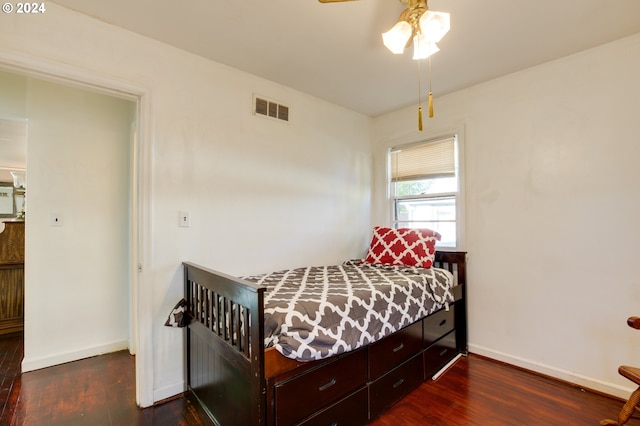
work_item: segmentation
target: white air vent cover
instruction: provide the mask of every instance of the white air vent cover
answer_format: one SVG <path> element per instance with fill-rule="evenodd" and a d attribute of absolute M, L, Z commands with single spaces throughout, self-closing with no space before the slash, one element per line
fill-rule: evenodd
<path fill-rule="evenodd" d="M 258 96 L 254 96 L 254 114 L 259 115 L 266 117 L 287 122 L 289 121 L 289 107 L 268 99 Z"/>

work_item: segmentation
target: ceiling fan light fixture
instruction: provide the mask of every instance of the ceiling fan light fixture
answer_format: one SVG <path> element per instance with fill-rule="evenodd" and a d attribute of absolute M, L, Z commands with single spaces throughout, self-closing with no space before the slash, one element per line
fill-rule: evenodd
<path fill-rule="evenodd" d="M 431 42 L 435 43 L 439 42 L 450 29 L 450 14 L 445 12 L 441 12 L 426 10 L 419 19 L 420 31 L 424 37 Z"/>
<path fill-rule="evenodd" d="M 431 88 L 431 56 L 439 51 L 437 44 L 450 30 L 450 14 L 446 12 L 429 11 L 426 0 L 399 0 L 406 6 L 394 27 L 382 35 L 384 45 L 395 54 L 402 54 L 405 48 L 413 42 L 414 46 L 413 60 L 417 60 L 418 68 L 418 130 L 423 131 L 421 96 L 421 73 L 420 68 L 421 60 L 428 58 L 429 72 L 429 93 L 428 97 L 429 107 L 429 117 L 433 117 L 433 94 Z"/>
<path fill-rule="evenodd" d="M 383 42 L 386 47 L 394 54 L 402 54 L 407 43 L 411 37 L 413 30 L 412 26 L 407 21 L 399 21 L 388 31 L 382 34 Z"/>
<path fill-rule="evenodd" d="M 435 42 L 429 40 L 422 34 L 418 34 L 413 38 L 414 52 L 413 59 L 416 60 L 425 59 L 430 56 L 436 53 L 440 50 Z"/>

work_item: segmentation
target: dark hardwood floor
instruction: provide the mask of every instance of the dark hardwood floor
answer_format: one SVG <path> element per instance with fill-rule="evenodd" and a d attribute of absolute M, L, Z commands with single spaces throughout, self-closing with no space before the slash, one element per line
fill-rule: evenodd
<path fill-rule="evenodd" d="M 474 355 L 461 359 L 444 375 L 436 381 L 425 382 L 416 390 L 395 405 L 383 416 L 373 421 L 371 426 L 456 425 L 597 425 L 602 418 L 616 418 L 622 405 L 620 401 Z M 202 413 L 190 398 L 180 397 L 143 410 L 135 406 L 134 358 L 124 351 L 96 357 L 31 372 L 20 374 L 20 364 L 23 354 L 21 334 L 0 336 L 0 425 L 56 426 L 77 425 L 203 425 Z M 629 426 L 640 426 L 640 418 L 629 421 Z"/>
<path fill-rule="evenodd" d="M 51 426 L 84 425 L 99 426 L 118 425 L 127 426 L 134 425 L 187 426 L 204 425 L 197 408 L 191 400 L 182 397 L 142 410 L 135 405 L 135 375 L 134 358 L 126 350 L 21 374 L 20 365 L 23 355 L 22 334 L 0 336 L 0 426 Z"/>
<path fill-rule="evenodd" d="M 437 380 L 424 382 L 420 387 L 395 405 L 382 418 L 372 421 L 371 426 L 398 426 L 421 425 L 443 426 L 466 425 L 488 426 L 497 425 L 525 425 L 529 426 L 560 425 L 574 426 L 599 425 L 599 421 L 605 418 L 616 419 L 624 402 L 604 395 L 588 391 L 573 385 L 516 368 L 512 366 L 477 356 L 472 355 L 467 358 L 462 358 Z M 630 420 L 628 426 L 640 426 L 640 418 Z M 424 408 L 427 400 L 429 409 Z"/>

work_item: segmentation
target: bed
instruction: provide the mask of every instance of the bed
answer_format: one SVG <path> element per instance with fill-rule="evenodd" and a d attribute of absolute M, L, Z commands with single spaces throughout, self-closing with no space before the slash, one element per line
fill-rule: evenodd
<path fill-rule="evenodd" d="M 429 380 L 458 356 L 467 352 L 466 289 L 466 254 L 462 252 L 431 252 L 429 268 L 422 264 L 409 266 L 386 265 L 383 269 L 391 270 L 393 274 L 430 273 L 450 276 L 451 281 L 448 287 L 427 280 L 426 290 L 429 295 L 420 299 L 416 284 L 400 301 L 389 302 L 366 277 L 363 281 L 379 293 L 374 297 L 379 308 L 373 315 L 357 308 L 359 319 L 337 319 L 321 331 L 316 328 L 327 320 L 317 320 L 309 328 L 289 327 L 289 336 L 279 337 L 285 327 L 273 314 L 287 304 L 286 291 L 282 292 L 283 284 L 290 275 L 303 274 L 305 287 L 322 294 L 314 284 L 341 281 L 327 274 L 330 268 L 340 274 L 360 275 L 371 269 L 375 275 L 379 265 L 371 265 L 371 246 L 367 258 L 329 267 L 302 268 L 257 276 L 238 278 L 188 262 L 184 262 L 185 301 L 188 320 L 185 349 L 187 390 L 196 398 L 214 423 L 226 425 L 365 424 L 379 415 L 425 380 Z M 356 281 L 347 292 L 353 306 L 367 305 L 366 295 L 356 296 L 364 285 Z M 315 305 L 306 303 L 303 313 L 288 314 L 298 319 L 303 316 L 314 318 Z M 334 301 L 322 304 L 320 311 L 345 311 L 344 306 Z M 425 306 L 398 313 L 410 298 Z M 358 329 L 354 337 L 344 337 L 337 324 L 347 324 L 346 329 Z M 335 288 L 325 287 L 323 295 L 338 293 Z M 363 318 L 383 317 L 382 325 Z M 290 335 L 298 333 L 303 339 L 296 342 Z M 301 289 L 297 298 L 309 302 Z M 387 320 L 394 315 L 401 319 L 392 323 Z M 309 277 L 317 272 L 321 277 Z M 391 293 L 401 292 L 394 287 Z M 381 280 L 387 279 L 384 271 Z M 316 340 L 320 345 L 313 349 Z"/>

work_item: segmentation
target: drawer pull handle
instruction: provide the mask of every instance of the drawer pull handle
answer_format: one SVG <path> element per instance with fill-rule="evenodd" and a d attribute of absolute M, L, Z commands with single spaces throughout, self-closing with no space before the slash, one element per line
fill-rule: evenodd
<path fill-rule="evenodd" d="M 442 350 L 439 355 L 441 356 L 445 355 L 448 351 L 448 349 L 446 348 Z"/>
<path fill-rule="evenodd" d="M 324 391 L 329 388 L 336 384 L 337 382 L 335 378 L 332 378 L 331 381 L 319 387 L 319 391 Z"/>
<path fill-rule="evenodd" d="M 393 384 L 393 388 L 395 389 L 399 387 L 404 381 L 404 380 L 402 377 L 401 379 L 397 381 L 397 382 Z"/>
<path fill-rule="evenodd" d="M 404 348 L 404 344 L 402 343 L 400 343 L 400 345 L 393 349 L 394 354 L 395 353 L 398 352 Z"/>
<path fill-rule="evenodd" d="M 447 320 L 445 319 L 443 319 L 439 324 L 439 326 L 442 326 L 446 324 Z"/>

